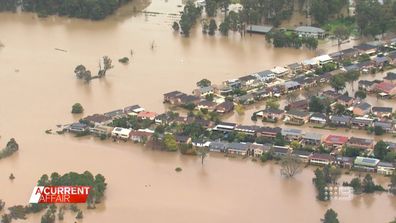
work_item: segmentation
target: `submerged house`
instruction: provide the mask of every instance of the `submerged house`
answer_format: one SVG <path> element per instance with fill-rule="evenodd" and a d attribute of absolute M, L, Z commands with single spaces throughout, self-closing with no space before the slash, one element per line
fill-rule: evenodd
<path fill-rule="evenodd" d="M 348 141 L 346 145 L 348 147 L 360 149 L 365 150 L 365 151 L 372 150 L 374 146 L 374 141 L 370 139 L 365 138 L 351 137 Z"/>
<path fill-rule="evenodd" d="M 317 165 L 330 165 L 334 163 L 335 162 L 335 158 L 332 155 L 328 154 L 315 153 L 311 155 L 309 159 L 310 164 Z"/>
<path fill-rule="evenodd" d="M 111 133 L 111 136 L 115 138 L 123 139 L 124 140 L 128 140 L 130 137 L 130 135 L 132 131 L 132 129 L 120 128 L 122 127 L 116 127 L 116 129 L 115 127 Z"/>
<path fill-rule="evenodd" d="M 234 107 L 234 103 L 230 101 L 227 101 L 227 100 L 222 103 L 216 106 L 215 111 L 218 113 L 224 114 L 233 111 Z"/>
<path fill-rule="evenodd" d="M 290 110 L 286 112 L 284 121 L 290 123 L 301 125 L 307 123 L 309 119 L 309 112 L 304 111 L 300 110 Z"/>
<path fill-rule="evenodd" d="M 309 37 L 320 38 L 324 38 L 325 34 L 325 30 L 323 30 L 323 29 L 311 26 L 298 26 L 300 27 L 296 27 L 294 30 L 297 34 L 303 37 Z"/>
<path fill-rule="evenodd" d="M 348 141 L 348 137 L 344 136 L 334 135 L 328 135 L 324 140 L 324 144 L 328 147 L 334 148 L 339 147 L 341 147 L 345 145 Z"/>
<path fill-rule="evenodd" d="M 380 161 L 379 159 L 365 157 L 361 157 L 359 156 L 355 158 L 354 163 L 354 168 L 355 168 L 366 171 L 373 172 L 376 170 L 377 166 Z"/>

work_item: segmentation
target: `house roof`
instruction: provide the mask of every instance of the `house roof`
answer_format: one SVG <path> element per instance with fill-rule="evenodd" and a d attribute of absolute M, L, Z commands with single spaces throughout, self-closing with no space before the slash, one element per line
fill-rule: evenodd
<path fill-rule="evenodd" d="M 396 80 L 396 73 L 392 72 L 388 72 L 385 78 L 384 76 L 385 81 L 386 80 L 390 80 L 391 81 Z"/>
<path fill-rule="evenodd" d="M 225 101 L 217 106 L 216 109 L 218 110 L 223 109 L 227 111 L 228 111 L 232 110 L 234 106 L 233 102 L 229 101 L 225 100 L 227 101 Z"/>
<path fill-rule="evenodd" d="M 391 168 L 395 168 L 394 164 L 389 162 L 380 162 L 379 161 L 378 166 L 383 167 Z"/>
<path fill-rule="evenodd" d="M 331 155 L 329 154 L 319 153 L 315 153 L 313 154 L 312 154 L 310 158 L 313 159 L 319 160 L 332 161 L 336 159 Z"/>
<path fill-rule="evenodd" d="M 272 30 L 273 26 L 259 25 L 249 25 L 246 30 L 248 32 L 265 33 L 263 34 L 270 32 Z"/>
<path fill-rule="evenodd" d="M 233 142 L 235 143 L 230 143 L 227 145 L 227 149 L 237 150 L 241 151 L 245 151 L 249 149 L 250 143 L 239 143 Z"/>
<path fill-rule="evenodd" d="M 364 138 L 352 137 L 350 138 L 348 143 L 358 145 L 363 145 L 368 146 L 372 145 L 374 141 L 370 139 Z"/>
<path fill-rule="evenodd" d="M 173 97 L 178 97 L 182 95 L 183 95 L 185 94 L 179 91 L 171 91 L 173 92 L 166 93 L 165 92 L 164 97 L 172 98 Z"/>
<path fill-rule="evenodd" d="M 84 118 L 82 119 L 84 120 L 95 123 L 103 123 L 111 120 L 111 118 L 107 116 L 100 114 L 93 114 L 95 115 L 91 115 Z"/>
<path fill-rule="evenodd" d="M 259 131 L 260 132 L 267 132 L 277 134 L 277 133 L 281 133 L 282 129 L 278 127 L 273 127 L 275 128 L 269 127 L 263 126 L 265 127 L 261 127 Z"/>
<path fill-rule="evenodd" d="M 295 81 L 286 81 L 285 84 L 284 83 L 286 89 L 288 89 L 297 87 L 301 86 L 299 85 L 301 84 Z"/>
<path fill-rule="evenodd" d="M 186 104 L 191 103 L 200 99 L 199 97 L 192 95 L 184 95 L 180 97 L 180 99 L 181 103 Z"/>
<path fill-rule="evenodd" d="M 109 117 L 112 118 L 116 116 L 123 115 L 124 115 L 124 113 L 123 109 L 119 109 L 117 110 L 116 110 L 104 113 L 104 115 Z"/>
<path fill-rule="evenodd" d="M 311 26 L 300 26 L 295 28 L 295 31 L 299 32 L 314 33 L 323 33 L 326 31 L 324 30 L 323 29 Z"/>
<path fill-rule="evenodd" d="M 338 97 L 338 100 L 345 102 L 351 102 L 349 101 L 353 100 L 353 98 L 348 96 L 349 95 L 340 95 L 342 96 Z"/>
<path fill-rule="evenodd" d="M 378 47 L 365 43 L 358 45 L 353 47 L 356 49 L 362 51 L 366 51 L 374 49 L 375 49 Z"/>
<path fill-rule="evenodd" d="M 301 110 L 293 109 L 286 112 L 288 113 L 286 114 L 300 117 L 307 117 L 309 114 L 309 112 Z"/>
<path fill-rule="evenodd" d="M 313 140 L 317 140 L 318 141 L 322 139 L 323 135 L 319 133 L 309 132 L 307 132 L 303 137 L 303 139 Z"/>
<path fill-rule="evenodd" d="M 388 93 L 393 90 L 396 86 L 396 85 L 393 84 L 388 82 L 382 82 L 376 85 L 376 87 L 377 89 L 386 93 Z"/>
<path fill-rule="evenodd" d="M 205 100 L 204 100 L 200 102 L 199 101 L 198 106 L 213 107 L 217 105 L 216 103 L 211 101 Z"/>
<path fill-rule="evenodd" d="M 382 57 L 378 57 L 378 56 L 373 59 L 376 63 L 383 63 L 388 61 L 388 58 L 383 56 Z"/>
<path fill-rule="evenodd" d="M 372 86 L 374 83 L 374 82 L 367 80 L 359 80 L 358 83 L 358 85 L 368 86 Z"/>
<path fill-rule="evenodd" d="M 282 114 L 285 112 L 282 110 L 270 107 L 265 108 L 267 109 L 262 110 L 263 113 L 270 114 Z"/>
<path fill-rule="evenodd" d="M 327 120 L 327 116 L 325 114 L 316 112 L 314 113 L 310 116 L 310 119 L 318 119 Z"/>
<path fill-rule="evenodd" d="M 365 157 L 361 157 L 359 156 L 355 158 L 354 163 L 356 165 L 372 167 L 376 167 L 377 165 L 380 161 L 379 159 Z"/>
<path fill-rule="evenodd" d="M 211 148 L 220 149 L 224 149 L 226 148 L 228 144 L 227 142 L 223 142 L 213 141 L 214 142 L 210 142 L 209 147 Z"/>
<path fill-rule="evenodd" d="M 392 125 L 394 125 L 390 122 L 382 121 L 376 121 L 373 123 L 374 127 L 375 127 L 379 126 L 383 128 L 384 129 L 392 129 Z"/>
<path fill-rule="evenodd" d="M 277 66 L 272 69 L 270 70 L 274 73 L 277 74 L 281 74 L 289 71 L 287 70 L 289 69 L 287 69 L 283 67 Z"/>
<path fill-rule="evenodd" d="M 333 122 L 343 122 L 347 123 L 351 121 L 352 117 L 350 116 L 343 115 L 339 116 L 338 115 L 334 115 L 330 117 L 330 120 Z"/>
<path fill-rule="evenodd" d="M 362 117 L 355 117 L 351 119 L 351 123 L 354 124 L 361 124 L 370 125 L 373 121 L 373 119 L 366 118 Z"/>
<path fill-rule="evenodd" d="M 361 109 L 362 110 L 367 110 L 371 108 L 371 105 L 365 102 L 362 102 L 358 104 L 354 107 Z"/>
<path fill-rule="evenodd" d="M 252 81 L 250 80 L 254 80 L 258 79 L 254 76 L 252 75 L 245 75 L 247 76 L 240 77 L 239 80 L 243 82 Z"/>
<path fill-rule="evenodd" d="M 115 133 L 124 135 L 128 135 L 130 134 L 132 130 L 130 129 L 123 128 L 119 127 L 115 127 L 117 128 L 114 128 L 112 132 Z"/>
<path fill-rule="evenodd" d="M 291 129 L 283 128 L 281 132 L 283 136 L 284 135 L 285 137 L 285 135 L 300 136 L 302 135 L 302 130 L 298 129 Z"/>
<path fill-rule="evenodd" d="M 393 112 L 393 108 L 391 107 L 372 107 L 372 112 L 388 113 L 392 113 Z"/>
<path fill-rule="evenodd" d="M 298 156 L 305 156 L 307 157 L 311 155 L 313 153 L 305 150 L 293 150 L 292 154 Z"/>
<path fill-rule="evenodd" d="M 186 135 L 175 135 L 175 138 L 177 142 L 186 143 L 191 139 L 191 137 Z"/>
<path fill-rule="evenodd" d="M 78 123 L 72 123 L 69 127 L 69 128 L 78 129 L 84 129 L 88 127 L 86 124 L 77 122 Z"/>
<path fill-rule="evenodd" d="M 143 109 L 140 105 L 134 105 L 126 107 L 125 106 L 124 111 L 125 113 L 134 112 L 139 112 L 144 111 L 144 107 Z"/>
<path fill-rule="evenodd" d="M 293 63 L 286 66 L 293 70 L 295 69 L 299 69 L 303 66 L 299 63 Z"/>
<path fill-rule="evenodd" d="M 158 114 L 154 112 L 144 111 L 142 112 L 140 112 L 137 116 L 137 117 L 146 118 L 155 118 L 157 115 Z"/>
<path fill-rule="evenodd" d="M 328 135 L 325 140 L 328 143 L 343 144 L 344 144 L 348 141 L 348 137 L 344 136 L 334 135 Z"/>

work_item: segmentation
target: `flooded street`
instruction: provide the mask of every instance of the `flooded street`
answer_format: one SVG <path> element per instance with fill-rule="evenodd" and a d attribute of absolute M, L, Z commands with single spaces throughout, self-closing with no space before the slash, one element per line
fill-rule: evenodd
<path fill-rule="evenodd" d="M 47 135 L 44 130 L 54 128 L 56 124 L 72 123 L 89 114 L 106 112 L 134 104 L 139 104 L 150 111 L 162 112 L 166 109 L 162 102 L 162 94 L 177 89 L 189 93 L 200 79 L 207 78 L 216 83 L 250 73 L 303 60 L 316 55 L 314 51 L 290 49 L 275 49 L 267 44 L 263 36 L 255 35 L 242 38 L 237 34 L 227 37 L 202 35 L 199 25 L 190 38 L 184 38 L 171 30 L 171 24 L 177 18 L 174 14 L 181 10 L 181 1 L 170 1 L 135 2 L 120 9 L 115 16 L 100 22 L 54 17 L 39 19 L 33 14 L 0 13 L 0 41 L 5 45 L 0 50 L 0 144 L 2 148 L 13 136 L 20 145 L 20 151 L 11 157 L 0 160 L 0 197 L 10 206 L 16 204 L 27 204 L 32 189 L 41 175 L 55 171 L 62 173 L 70 171 L 100 173 L 104 175 L 108 184 L 105 201 L 95 210 L 84 211 L 84 222 L 222 222 L 294 222 L 317 223 L 329 206 L 337 211 L 341 222 L 382 223 L 394 219 L 396 211 L 396 198 L 384 193 L 356 198 L 352 201 L 333 201 L 327 204 L 316 201 L 316 191 L 311 182 L 313 169 L 306 169 L 292 181 L 281 178 L 278 165 L 256 163 L 249 160 L 224 158 L 220 155 L 211 154 L 202 168 L 199 158 L 155 151 L 130 143 L 105 142 L 88 137 L 76 138 L 69 135 Z M 108 71 L 106 78 L 93 80 L 89 85 L 76 79 L 73 71 L 77 65 L 82 64 L 96 74 L 100 57 L 106 55 L 113 59 L 114 69 Z M 83 115 L 71 115 L 71 106 L 76 102 L 80 102 L 85 110 Z M 321 52 L 337 51 L 337 46 L 330 42 L 319 46 Z M 133 56 L 128 66 L 118 63 L 118 59 L 129 55 L 133 49 Z M 40 215 L 34 215 L 24 222 L 40 222 Z M 11 172 L 17 178 L 13 181 L 7 179 Z M 184 169 L 178 174 L 173 170 L 179 166 Z M 386 183 L 389 179 L 377 178 L 378 182 Z M 246 114 L 243 118 L 250 123 L 250 115 Z M 143 9 L 148 13 L 135 13 Z M 231 119 L 242 119 L 234 115 Z M 153 14 L 148 12 L 158 12 L 164 14 Z M 69 216 L 69 223 L 75 219 Z M 55 50 L 56 47 L 67 52 Z"/>

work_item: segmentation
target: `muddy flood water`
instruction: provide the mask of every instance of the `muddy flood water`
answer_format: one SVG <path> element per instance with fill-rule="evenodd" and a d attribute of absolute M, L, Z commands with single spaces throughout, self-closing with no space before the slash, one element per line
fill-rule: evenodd
<path fill-rule="evenodd" d="M 120 9 L 117 14 L 103 21 L 95 22 L 55 17 L 39 19 L 33 14 L 0 13 L 0 40 L 4 45 L 0 50 L 0 144 L 2 148 L 11 137 L 15 137 L 20 146 L 19 152 L 10 157 L 0 161 L 0 197 L 8 206 L 27 203 L 32 189 L 41 175 L 55 171 L 62 173 L 70 171 L 100 173 L 104 175 L 108 183 L 105 200 L 97 209 L 84 211 L 84 222 L 278 222 L 283 223 L 294 222 L 317 223 L 328 208 L 336 209 L 342 223 L 385 223 L 396 217 L 396 198 L 385 193 L 356 197 L 351 201 L 334 201 L 326 203 L 317 202 L 315 189 L 311 182 L 314 170 L 308 167 L 294 179 L 288 180 L 281 177 L 278 165 L 269 163 L 263 164 L 249 160 L 225 158 L 221 155 L 211 154 L 202 168 L 199 158 L 156 151 L 130 143 L 105 142 L 88 137 L 78 138 L 67 135 L 47 135 L 44 130 L 54 128 L 56 124 L 70 123 L 82 117 L 70 114 L 72 104 L 79 101 L 85 108 L 84 115 L 105 112 L 138 103 L 150 111 L 162 112 L 166 109 L 162 103 L 162 94 L 175 89 L 190 93 L 199 79 L 207 78 L 216 83 L 245 74 L 299 61 L 317 55 L 318 51 L 287 49 L 275 49 L 266 44 L 263 36 L 255 35 L 242 38 L 237 34 L 225 38 L 220 36 L 212 37 L 202 35 L 198 26 L 190 38 L 183 38 L 171 30 L 171 25 L 182 3 L 176 0 L 150 2 L 135 2 Z M 104 79 L 94 80 L 88 85 L 76 79 L 72 70 L 82 63 L 94 73 L 98 71 L 98 59 L 105 55 L 111 57 L 115 66 Z M 117 60 L 130 54 L 130 49 L 135 53 L 128 66 L 119 64 Z M 330 42 L 320 45 L 320 52 L 336 51 L 334 44 Z M 34 215 L 24 222 L 40 222 L 41 215 Z M 376 181 L 385 185 L 390 179 L 376 176 Z M 65 222 L 75 222 L 74 217 L 67 214 Z M 143 9 L 148 12 L 159 12 L 165 14 L 135 13 Z M 13 181 L 7 179 L 11 172 L 17 178 Z M 174 172 L 175 167 L 182 167 L 183 171 L 179 173 Z"/>

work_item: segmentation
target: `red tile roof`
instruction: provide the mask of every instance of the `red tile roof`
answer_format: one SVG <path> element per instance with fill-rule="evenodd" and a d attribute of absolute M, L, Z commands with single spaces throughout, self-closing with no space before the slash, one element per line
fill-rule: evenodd
<path fill-rule="evenodd" d="M 330 136 L 327 136 L 325 140 L 324 139 L 325 143 L 330 144 L 344 144 L 348 142 L 348 137 L 344 136 L 332 135 L 328 135 Z"/>
<path fill-rule="evenodd" d="M 392 91 L 395 87 L 396 89 L 396 85 L 393 84 L 388 82 L 382 82 L 376 85 L 376 87 L 377 89 L 386 93 L 390 93 L 390 91 Z"/>

